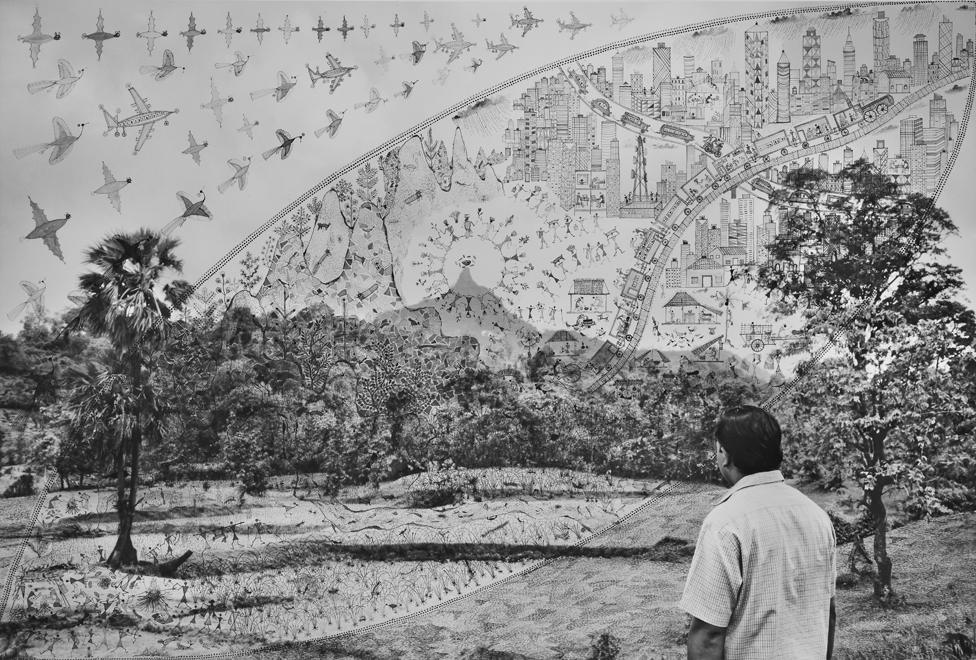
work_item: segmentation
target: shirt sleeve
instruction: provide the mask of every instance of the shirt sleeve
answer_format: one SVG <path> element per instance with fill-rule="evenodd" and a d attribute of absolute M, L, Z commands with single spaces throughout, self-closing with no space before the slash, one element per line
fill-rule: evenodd
<path fill-rule="evenodd" d="M 695 618 L 717 627 L 727 627 L 735 609 L 742 584 L 740 544 L 734 532 L 728 525 L 717 528 L 706 519 L 700 532 L 684 590 L 679 606 Z"/>
<path fill-rule="evenodd" d="M 837 578 L 836 563 L 837 550 L 836 545 L 836 534 L 832 523 L 828 517 L 829 535 L 829 549 L 828 553 L 829 559 L 829 581 L 830 579 L 829 589 L 830 597 L 834 599 L 836 591 L 836 582 Z"/>

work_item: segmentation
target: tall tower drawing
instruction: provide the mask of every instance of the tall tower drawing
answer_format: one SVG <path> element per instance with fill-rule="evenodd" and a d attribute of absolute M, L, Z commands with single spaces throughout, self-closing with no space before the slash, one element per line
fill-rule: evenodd
<path fill-rule="evenodd" d="M 606 209 L 607 217 L 619 217 L 620 213 L 620 198 L 621 194 L 620 181 L 620 167 L 619 144 L 618 140 L 615 135 L 610 141 L 609 152 L 606 162 L 607 188 Z"/>
<path fill-rule="evenodd" d="M 809 108 L 820 101 L 821 93 L 821 39 L 814 28 L 808 28 L 802 39 L 801 89 L 801 93 L 804 98 L 804 107 Z"/>
<path fill-rule="evenodd" d="M 843 48 L 843 84 L 849 95 L 853 87 L 853 81 L 856 71 L 856 65 L 855 48 L 852 38 L 850 29 L 849 28 L 846 42 Z"/>
<path fill-rule="evenodd" d="M 790 63 L 785 53 L 784 49 L 777 64 L 776 99 L 777 99 L 776 110 L 776 123 L 789 123 L 791 120 L 790 107 Z"/>
<path fill-rule="evenodd" d="M 951 65 L 953 56 L 952 51 L 952 36 L 953 24 L 944 16 L 942 21 L 939 24 L 939 48 L 938 53 L 939 63 L 938 74 L 940 78 L 951 74 Z"/>
<path fill-rule="evenodd" d="M 879 11 L 877 15 L 873 20 L 873 45 L 874 67 L 875 72 L 880 72 L 887 66 L 887 62 L 890 54 L 890 43 L 889 22 L 883 11 Z"/>
<path fill-rule="evenodd" d="M 631 177 L 633 181 L 632 196 L 632 200 L 641 200 L 649 197 L 646 167 L 646 157 L 644 151 L 644 137 L 638 133 L 636 145 L 636 152 L 633 159 L 634 167 L 631 171 Z"/>
<path fill-rule="evenodd" d="M 624 81 L 624 59 L 622 54 L 618 52 L 612 56 L 612 82 L 613 98 L 619 101 L 619 89 Z"/>
<path fill-rule="evenodd" d="M 927 84 L 928 80 L 928 71 L 929 61 L 928 44 L 926 35 L 921 33 L 914 36 L 913 47 L 913 53 L 912 84 L 915 86 L 921 86 Z"/>
<path fill-rule="evenodd" d="M 766 120 L 767 98 L 767 91 L 769 87 L 769 68 L 768 33 L 758 29 L 757 25 L 745 31 L 745 58 L 749 107 L 748 112 L 749 120 L 754 129 L 762 128 Z"/>
<path fill-rule="evenodd" d="M 662 82 L 671 82 L 671 48 L 663 42 L 659 42 L 657 46 L 652 49 L 653 56 L 652 63 L 653 86 L 656 91 Z"/>

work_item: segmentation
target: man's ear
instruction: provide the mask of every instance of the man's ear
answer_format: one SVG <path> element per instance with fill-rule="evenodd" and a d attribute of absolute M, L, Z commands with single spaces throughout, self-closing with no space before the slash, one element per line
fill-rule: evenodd
<path fill-rule="evenodd" d="M 716 453 L 721 463 L 722 467 L 727 468 L 727 469 L 733 467 L 732 461 L 730 456 L 721 444 L 717 440 L 716 442 L 717 449 Z"/>

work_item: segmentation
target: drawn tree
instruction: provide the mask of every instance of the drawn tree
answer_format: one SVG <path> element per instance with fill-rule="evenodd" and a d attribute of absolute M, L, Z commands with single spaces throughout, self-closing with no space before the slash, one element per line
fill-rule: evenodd
<path fill-rule="evenodd" d="M 400 172 L 400 162 L 398 150 L 391 150 L 384 156 L 380 156 L 379 161 L 379 167 L 383 177 L 384 187 L 384 197 L 380 214 L 381 218 L 385 221 L 388 215 L 393 208 L 396 190 L 399 184 Z"/>
<path fill-rule="evenodd" d="M 347 179 L 343 179 L 336 183 L 333 189 L 337 195 L 340 202 L 340 211 L 344 221 L 348 228 L 352 229 L 355 225 L 357 217 L 355 199 L 355 195 L 352 184 Z"/>
<path fill-rule="evenodd" d="M 242 289 L 249 292 L 253 290 L 260 281 L 258 273 L 260 266 L 260 260 L 249 251 L 247 251 L 241 261 L 239 281 Z"/>
<path fill-rule="evenodd" d="M 788 354 L 812 349 L 817 342 L 829 337 L 838 357 L 801 370 L 800 384 L 792 395 L 800 430 L 816 457 L 839 452 L 846 462 L 839 468 L 858 481 L 874 523 L 874 594 L 880 603 L 892 603 L 891 560 L 887 551 L 885 489 L 891 487 L 906 487 L 927 513 L 937 508 L 919 475 L 926 474 L 925 455 L 937 440 L 953 433 L 963 404 L 942 381 L 945 364 L 971 348 L 976 330 L 976 317 L 956 299 L 962 285 L 960 270 L 943 259 L 942 240 L 956 229 L 950 217 L 929 198 L 917 194 L 899 195 L 896 184 L 861 159 L 834 176 L 819 170 L 801 169 L 787 174 L 785 185 L 770 200 L 782 211 L 783 230 L 768 246 L 772 260 L 758 269 L 758 284 L 773 301 L 772 310 L 783 315 L 800 314 L 804 320 L 803 339 L 784 349 Z"/>
<path fill-rule="evenodd" d="M 364 166 L 359 169 L 357 173 L 356 185 L 358 186 L 356 193 L 358 197 L 362 200 L 364 206 L 377 207 L 378 198 L 376 188 L 379 182 L 379 173 L 368 161 Z"/>

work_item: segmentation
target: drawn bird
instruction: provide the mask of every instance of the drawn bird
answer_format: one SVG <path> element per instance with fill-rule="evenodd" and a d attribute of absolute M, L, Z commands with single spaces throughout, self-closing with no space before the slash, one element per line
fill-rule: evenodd
<path fill-rule="evenodd" d="M 405 99 L 408 98 L 417 82 L 420 82 L 415 80 L 416 81 L 402 81 L 403 89 L 402 91 L 397 93 L 395 96 L 401 96 Z"/>
<path fill-rule="evenodd" d="M 18 41 L 29 44 L 30 57 L 35 68 L 39 55 L 41 45 L 49 41 L 56 40 L 60 40 L 61 36 L 59 32 L 55 32 L 53 36 L 45 34 L 41 31 L 41 18 L 39 14 L 39 9 L 36 8 L 32 25 L 32 30 L 31 34 L 24 36 L 18 36 Z"/>
<path fill-rule="evenodd" d="M 55 116 L 52 121 L 54 136 L 54 140 L 50 142 L 37 144 L 15 149 L 14 154 L 16 158 L 20 159 L 28 155 L 52 149 L 48 162 L 53 165 L 62 161 L 71 150 L 74 144 L 81 136 L 83 132 L 84 123 L 76 125 L 82 129 L 77 136 L 72 135 L 63 119 Z"/>
<path fill-rule="evenodd" d="M 477 58 L 473 58 L 470 66 L 464 68 L 471 69 L 472 73 L 476 73 L 478 68 L 482 65 L 483 61 Z"/>
<path fill-rule="evenodd" d="M 275 154 L 280 153 L 281 160 L 286 159 L 290 154 L 293 147 L 293 144 L 296 139 L 300 140 L 305 136 L 304 132 L 296 137 L 291 137 L 284 129 L 279 129 L 274 132 L 280 141 L 279 145 L 262 153 L 263 159 L 267 160 Z"/>
<path fill-rule="evenodd" d="M 249 122 L 246 116 L 247 115 L 243 115 L 243 126 L 237 130 L 239 132 L 243 132 L 247 134 L 249 138 L 253 140 L 253 128 L 259 125 L 260 121 Z"/>
<path fill-rule="evenodd" d="M 218 192 L 225 193 L 227 189 L 233 186 L 235 182 L 239 185 L 239 190 L 243 190 L 246 186 L 248 170 L 249 170 L 251 159 L 248 155 L 243 161 L 232 159 L 226 162 L 233 167 L 235 171 L 232 177 L 218 185 Z"/>
<path fill-rule="evenodd" d="M 124 187 L 132 182 L 132 178 L 127 178 L 123 180 L 116 180 L 103 160 L 102 167 L 102 171 L 105 183 L 94 191 L 92 193 L 93 195 L 98 194 L 103 194 L 108 196 L 110 202 L 117 212 L 121 213 L 121 203 L 119 193 Z"/>
<path fill-rule="evenodd" d="M 240 76 L 250 58 L 249 56 L 245 56 L 240 51 L 236 51 L 235 56 L 236 60 L 234 62 L 226 63 L 215 63 L 215 68 L 232 68 L 235 77 Z"/>
<path fill-rule="evenodd" d="M 147 42 L 147 49 L 150 56 L 153 52 L 155 39 L 168 36 L 168 31 L 164 30 L 161 32 L 156 31 L 155 23 L 155 19 L 151 10 L 148 20 L 147 30 L 138 32 L 136 34 L 137 38 L 144 38 Z"/>
<path fill-rule="evenodd" d="M 28 91 L 32 94 L 58 87 L 56 98 L 60 99 L 66 96 L 72 90 L 74 85 L 82 76 L 85 70 L 84 68 L 78 69 L 77 75 L 68 61 L 64 59 L 58 59 L 59 79 L 55 80 L 45 80 L 32 82 L 28 84 Z"/>
<path fill-rule="evenodd" d="M 253 92 L 250 95 L 252 100 L 273 94 L 277 103 L 285 98 L 291 89 L 297 84 L 297 80 L 295 76 L 289 76 L 282 71 L 278 71 L 278 75 L 279 83 L 277 87 L 264 89 Z"/>
<path fill-rule="evenodd" d="M 233 102 L 234 98 L 231 96 L 224 98 L 221 97 L 217 88 L 211 77 L 211 100 L 205 104 L 201 104 L 201 108 L 212 110 L 217 121 L 218 125 L 222 127 L 222 109 L 225 104 Z"/>
<path fill-rule="evenodd" d="M 43 210 L 29 197 L 29 202 L 32 212 L 32 216 L 35 223 L 35 228 L 24 238 L 29 239 L 41 239 L 49 250 L 63 262 L 65 261 L 57 235 L 57 231 L 61 229 L 71 217 L 71 213 L 66 213 L 64 218 L 49 220 Z"/>
<path fill-rule="evenodd" d="M 176 229 L 182 227 L 186 220 L 192 217 L 200 217 L 207 220 L 212 219 L 212 213 L 204 204 L 206 198 L 205 193 L 201 190 L 200 192 L 201 198 L 198 202 L 191 202 L 188 195 L 181 191 L 177 193 L 177 197 L 184 205 L 184 210 L 182 214 L 174 219 L 161 230 L 161 234 L 168 235 Z"/>
<path fill-rule="evenodd" d="M 120 37 L 120 30 L 113 33 L 106 32 L 104 28 L 104 19 L 100 10 L 96 24 L 96 31 L 92 33 L 82 35 L 82 38 L 91 40 L 95 42 L 95 49 L 99 62 L 102 54 L 104 40 L 105 41 L 112 38 L 116 38 Z"/>
<path fill-rule="evenodd" d="M 251 32 L 256 34 L 257 38 L 259 42 L 259 45 L 263 44 L 263 39 L 264 33 L 272 31 L 270 28 L 266 27 L 263 18 L 259 12 L 256 22 L 255 27 L 250 29 Z"/>
<path fill-rule="evenodd" d="M 188 52 L 192 51 L 192 48 L 194 44 L 194 39 L 198 36 L 202 36 L 207 34 L 206 29 L 197 29 L 196 20 L 192 12 L 191 13 L 188 22 L 188 29 L 180 32 L 180 35 L 186 37 Z"/>
<path fill-rule="evenodd" d="M 375 87 L 372 87 L 370 94 L 370 99 L 366 102 L 354 104 L 356 109 L 365 107 L 367 113 L 373 112 L 381 102 L 384 103 L 389 100 L 381 97 L 380 97 L 379 93 Z"/>
<path fill-rule="evenodd" d="M 28 296 L 27 300 L 12 309 L 8 314 L 8 319 L 12 321 L 16 319 L 26 307 L 32 306 L 36 315 L 42 316 L 44 312 L 44 294 L 46 290 L 46 281 L 43 279 L 36 283 L 21 280 L 20 284 L 22 288 Z"/>
<path fill-rule="evenodd" d="M 139 73 L 153 75 L 157 81 L 163 80 L 176 70 L 180 69 L 185 71 L 185 67 L 176 67 L 174 59 L 174 54 L 170 49 L 165 49 L 163 56 L 163 62 L 161 66 L 144 65 L 139 67 Z"/>
<path fill-rule="evenodd" d="M 315 137 L 317 138 L 327 131 L 330 138 L 334 137 L 342 122 L 346 111 L 344 109 L 341 113 L 337 114 L 330 108 L 327 112 L 330 123 L 327 125 L 314 131 Z"/>
<path fill-rule="evenodd" d="M 229 48 L 234 34 L 238 34 L 242 33 L 243 27 L 234 27 L 233 24 L 230 12 L 227 12 L 225 28 L 218 30 L 218 34 L 224 34 L 227 48 Z"/>
<path fill-rule="evenodd" d="M 182 153 L 191 155 L 194 161 L 198 165 L 200 165 L 200 152 L 209 145 L 208 141 L 204 140 L 203 144 L 197 143 L 191 131 L 188 131 L 188 139 L 189 145 Z"/>

